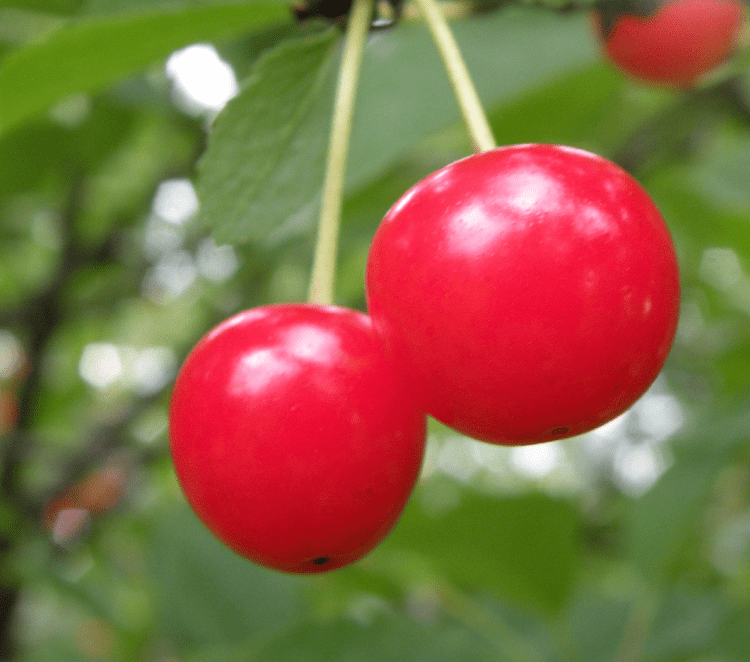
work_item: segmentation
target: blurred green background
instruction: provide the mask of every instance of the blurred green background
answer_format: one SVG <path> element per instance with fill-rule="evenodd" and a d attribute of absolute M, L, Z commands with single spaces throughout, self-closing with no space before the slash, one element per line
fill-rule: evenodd
<path fill-rule="evenodd" d="M 167 409 L 171 384 L 184 355 L 210 327 L 236 311 L 264 303 L 305 300 L 342 31 L 315 20 L 298 26 L 285 2 L 190 0 L 0 0 L 0 653 L 0 659 L 28 662 L 96 660 L 159 662 L 265 661 L 749 662 L 750 658 L 750 276 L 750 70 L 742 55 L 688 92 L 658 89 L 628 79 L 601 59 L 585 6 L 454 6 L 454 30 L 500 143 L 549 142 L 576 145 L 615 160 L 636 176 L 660 206 L 677 245 L 684 289 L 676 344 L 661 377 L 632 410 L 602 429 L 564 442 L 514 449 L 479 444 L 432 423 L 422 479 L 400 523 L 382 546 L 350 568 L 312 577 L 287 576 L 257 568 L 219 545 L 193 516 L 178 489 L 168 454 Z M 426 29 L 408 5 L 400 25 L 371 33 L 365 53 L 353 134 L 339 260 L 337 303 L 364 309 L 364 264 L 370 239 L 385 211 L 414 182 L 471 150 L 455 101 Z"/>

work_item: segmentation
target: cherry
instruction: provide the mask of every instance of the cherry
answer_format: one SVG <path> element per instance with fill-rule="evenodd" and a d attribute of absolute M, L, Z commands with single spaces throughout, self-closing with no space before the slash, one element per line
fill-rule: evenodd
<path fill-rule="evenodd" d="M 654 0 L 636 3 L 631 1 L 633 7 L 622 10 L 619 6 L 607 5 L 593 14 L 593 21 L 598 36 L 609 59 L 631 75 L 646 81 L 684 86 L 711 70 L 731 55 L 738 43 L 745 13 L 742 0 Z"/>
<path fill-rule="evenodd" d="M 669 352 L 677 322 L 679 303 L 678 267 L 671 238 L 658 209 L 639 184 L 615 164 L 583 150 L 551 145 L 530 144 L 500 148 L 455 162 L 417 183 L 390 209 L 376 233 L 369 254 L 366 275 L 367 301 L 375 328 L 424 410 L 454 429 L 481 440 L 503 444 L 527 444 L 575 435 L 592 429 L 619 415 L 637 400 L 657 376 Z"/>
<path fill-rule="evenodd" d="M 192 350 L 178 374 L 170 406 L 170 436 L 173 461 L 181 487 L 197 515 L 217 537 L 240 554 L 264 566 L 288 572 L 313 573 L 339 568 L 360 558 L 380 542 L 394 526 L 412 490 L 420 468 L 425 443 L 425 421 L 380 347 L 369 317 L 355 311 L 334 307 L 291 304 L 261 307 L 238 314 L 215 327 Z"/>

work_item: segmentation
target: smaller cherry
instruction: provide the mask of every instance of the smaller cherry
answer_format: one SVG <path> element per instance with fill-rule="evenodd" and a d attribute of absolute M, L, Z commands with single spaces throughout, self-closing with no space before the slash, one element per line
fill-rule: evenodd
<path fill-rule="evenodd" d="M 270 305 L 246 311 L 221 323 L 198 343 L 186 360 L 176 380 L 170 407 L 170 441 L 175 470 L 183 491 L 198 516 L 217 537 L 240 554 L 264 566 L 287 572 L 315 573 L 338 568 L 359 559 L 379 543 L 393 527 L 408 500 L 420 468 L 425 442 L 425 415 L 420 412 L 378 343 L 369 317 L 353 310 L 304 304 Z"/>

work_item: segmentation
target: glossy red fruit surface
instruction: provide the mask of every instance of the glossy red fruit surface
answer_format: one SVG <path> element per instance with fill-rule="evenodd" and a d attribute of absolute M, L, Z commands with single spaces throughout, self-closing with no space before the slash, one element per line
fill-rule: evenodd
<path fill-rule="evenodd" d="M 678 267 L 672 241 L 658 209 L 639 184 L 618 166 L 589 152 L 565 147 L 534 144 L 505 147 L 466 158 L 437 171 L 413 187 L 391 208 L 376 233 L 369 254 L 366 278 L 367 301 L 375 327 L 426 412 L 475 439 L 504 444 L 527 444 L 575 435 L 599 426 L 625 411 L 652 383 L 667 357 L 676 327 L 679 305 Z"/>
<path fill-rule="evenodd" d="M 617 17 L 607 35 L 603 34 L 602 21 L 599 14 L 594 14 L 594 22 L 605 52 L 609 59 L 628 73 L 643 80 L 659 83 L 685 85 L 714 68 L 731 55 L 737 45 L 745 16 L 744 4 L 739 0 L 672 0 L 666 2 L 653 14 L 646 16 L 622 14 Z"/>
<path fill-rule="evenodd" d="M 311 573 L 335 569 L 361 558 L 389 533 L 406 503 L 420 470 L 425 438 L 425 416 L 417 410 L 374 336 L 369 316 L 346 309 L 308 305 L 273 305 L 242 312 L 219 325 L 200 341 L 183 365 L 177 379 L 170 406 L 170 442 L 177 477 L 189 502 L 200 518 L 217 537 L 240 554 L 260 564 L 286 572 Z"/>

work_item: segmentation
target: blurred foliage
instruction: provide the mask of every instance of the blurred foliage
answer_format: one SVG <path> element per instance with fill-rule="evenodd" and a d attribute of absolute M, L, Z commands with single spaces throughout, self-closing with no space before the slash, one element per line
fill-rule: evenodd
<path fill-rule="evenodd" d="M 341 30 L 315 21 L 298 26 L 285 2 L 203 0 L 1 0 L 0 13 L 0 659 L 28 662 L 98 660 L 155 662 L 233 660 L 600 662 L 748 662 L 750 651 L 750 411 L 750 74 L 741 58 L 689 91 L 655 89 L 627 79 L 601 59 L 582 2 L 456 4 L 453 25 L 499 143 L 554 142 L 586 148 L 619 162 L 640 180 L 662 209 L 678 247 L 683 287 L 682 313 L 675 347 L 658 382 L 630 412 L 601 430 L 565 442 L 524 449 L 496 448 L 466 440 L 432 421 L 423 477 L 399 525 L 378 549 L 352 567 L 307 579 L 255 568 L 216 542 L 184 504 L 168 457 L 167 410 L 171 382 L 182 358 L 209 327 L 243 307 L 305 299 Z M 337 288 L 339 303 L 363 309 L 364 263 L 370 239 L 385 211 L 410 185 L 471 149 L 449 87 L 426 30 L 408 5 L 400 25 L 370 34 L 357 104 L 344 211 Z M 182 93 L 165 62 L 174 49 L 211 41 L 238 77 L 239 93 L 217 117 Z"/>

